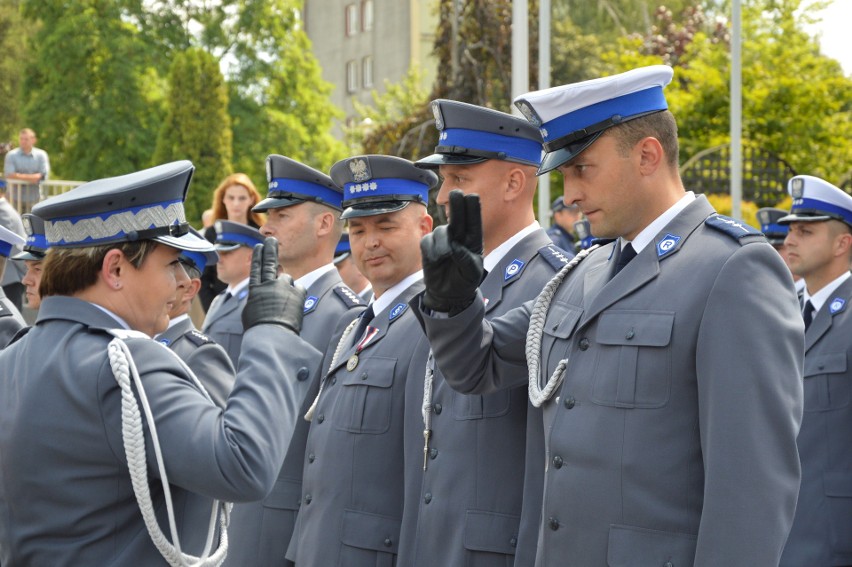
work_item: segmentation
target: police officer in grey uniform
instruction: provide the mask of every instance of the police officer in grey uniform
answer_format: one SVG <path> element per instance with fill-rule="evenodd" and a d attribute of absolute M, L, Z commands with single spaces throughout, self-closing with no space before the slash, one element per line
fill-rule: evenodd
<path fill-rule="evenodd" d="M 792 178 L 788 184 L 793 200 L 790 213 L 777 221 L 790 227 L 786 245 L 791 269 L 806 282 L 802 299 L 805 324 L 804 413 L 798 444 L 802 468 L 801 486 L 793 524 L 780 564 L 785 567 L 812 566 L 852 566 L 852 422 L 852 279 L 849 269 L 852 258 L 852 197 L 837 187 L 817 177 L 800 175 Z"/>
<path fill-rule="evenodd" d="M 185 276 L 179 272 L 175 302 L 169 313 L 169 324 L 168 329 L 154 338 L 172 349 L 187 365 L 195 374 L 211 397 L 223 409 L 234 383 L 236 372 L 227 352 L 211 338 L 197 330 L 189 316 L 189 309 L 201 286 L 201 276 L 207 264 L 218 262 L 218 254 L 212 244 L 203 251 L 182 251 L 179 258 L 185 272 Z M 201 240 L 203 236 L 191 227 L 191 231 Z"/>
<path fill-rule="evenodd" d="M 598 236 L 617 240 L 579 255 L 545 287 L 538 299 L 489 322 L 473 283 L 481 270 L 478 256 L 464 243 L 475 239 L 464 222 L 475 217 L 475 196 L 464 196 L 466 214 L 453 215 L 450 228 L 426 237 L 422 243 L 426 289 L 422 304 L 426 329 L 440 367 L 450 383 L 464 392 L 484 392 L 517 382 L 518 370 L 529 364 L 530 401 L 543 407 L 546 448 L 544 492 L 536 565 L 777 565 L 793 518 L 800 475 L 796 438 L 801 420 L 803 327 L 788 270 L 760 233 L 732 219 L 716 214 L 704 197 L 685 192 L 678 173 L 676 126 L 662 91 L 673 75 L 670 66 L 652 66 L 609 77 L 523 95 L 515 102 L 543 132 L 545 152 L 540 171 L 562 170 L 566 201 L 578 204 Z"/>
<path fill-rule="evenodd" d="M 437 183 L 437 176 L 401 158 L 373 155 L 352 157 L 334 164 L 330 176 L 344 191 L 342 218 L 349 220 L 352 251 L 360 270 L 369 278 L 376 296 L 370 306 L 346 331 L 338 344 L 329 347 L 320 390 L 307 414 L 311 421 L 305 452 L 302 503 L 295 532 L 287 556 L 298 566 L 351 567 L 393 565 L 398 551 L 403 508 L 404 458 L 403 436 L 406 380 L 412 363 L 423 364 L 426 352 L 417 353 L 414 347 L 423 334 L 408 302 L 423 289 L 418 240 L 432 229 L 432 220 L 427 212 L 428 190 Z"/>
<path fill-rule="evenodd" d="M 343 283 L 332 262 L 335 246 L 339 238 L 343 222 L 339 217 L 341 211 L 342 191 L 328 176 L 305 165 L 280 155 L 271 155 L 267 157 L 268 196 L 252 210 L 267 213 L 267 222 L 260 229 L 264 235 L 277 238 L 283 243 L 279 250 L 280 269 L 295 278 L 296 284 L 307 289 L 300 337 L 320 353 L 325 353 L 331 340 L 336 342 L 343 330 L 364 308 L 356 294 Z M 270 493 L 261 501 L 235 505 L 233 512 L 232 546 L 226 564 L 236 567 L 247 565 L 258 567 L 285 565 L 285 554 L 294 529 L 301 498 L 301 482 L 309 423 L 301 418 L 297 423 L 279 477 Z M 320 372 L 317 367 L 312 374 L 299 375 L 298 401 L 303 404 L 303 416 L 319 389 Z"/>
<path fill-rule="evenodd" d="M 19 311 L 7 297 L 0 287 L 0 348 L 6 346 L 19 330 L 25 327 L 26 323 Z M 0 225 L 0 276 L 9 268 L 6 264 L 14 248 L 20 248 L 25 242 L 25 238 Z"/>
<path fill-rule="evenodd" d="M 539 464 L 544 460 L 543 435 L 540 431 L 526 433 L 528 405 L 526 388 L 522 386 L 486 395 L 464 395 L 451 389 L 432 360 L 413 366 L 409 382 L 406 420 L 406 497 L 399 565 L 424 566 L 508 565 L 519 548 L 519 529 L 525 532 L 517 559 L 530 565 L 534 557 L 540 504 L 529 506 L 524 527 L 519 526 L 524 492 L 535 498 L 543 488 Z M 443 180 L 435 201 L 448 210 L 450 191 L 479 195 L 482 209 L 484 265 L 488 274 L 480 286 L 488 319 L 534 298 L 571 255 L 555 246 L 534 217 L 533 203 L 541 154 L 541 134 L 526 121 L 501 112 L 456 101 L 438 100 L 431 102 L 440 138 L 434 154 L 415 163 L 419 167 L 438 169 Z M 542 423 L 538 411 L 530 418 L 533 426 Z M 494 470 L 492 475 L 471 474 L 471 471 Z M 428 430 L 428 445 L 423 433 Z M 525 485 L 527 466 L 530 474 Z"/>
<path fill-rule="evenodd" d="M 203 322 L 202 332 L 224 348 L 231 360 L 234 367 L 239 369 L 239 357 L 244 330 L 241 318 L 241 314 L 247 300 L 248 292 L 248 281 L 251 249 L 264 240 L 263 235 L 256 229 L 247 225 L 230 221 L 220 220 L 215 223 L 216 238 L 215 247 L 219 254 L 217 268 L 218 278 L 229 286 L 213 300 Z"/>
<path fill-rule="evenodd" d="M 167 326 L 167 303 L 174 294 L 179 249 L 200 249 L 207 245 L 189 236 L 182 203 L 194 168 L 190 162 L 181 161 L 119 177 L 90 182 L 37 205 L 34 212 L 44 220 L 50 249 L 42 282 L 45 297 L 33 329 L 0 354 L 0 473 L 0 560 L 5 567 L 24 565 L 172 565 L 194 562 L 187 554 L 220 560 L 225 549 L 207 543 L 213 499 L 233 501 L 254 500 L 269 491 L 277 474 L 298 409 L 290 400 L 298 369 L 315 364 L 297 336 L 305 293 L 277 276 L 277 249 L 272 238 L 255 250 L 248 302 L 243 312 L 246 334 L 241 370 L 224 412 L 191 379 L 174 353 L 150 338 Z M 208 512 L 205 523 L 188 524 L 184 520 Z M 267 348 L 268 340 L 282 346 L 280 351 Z"/>

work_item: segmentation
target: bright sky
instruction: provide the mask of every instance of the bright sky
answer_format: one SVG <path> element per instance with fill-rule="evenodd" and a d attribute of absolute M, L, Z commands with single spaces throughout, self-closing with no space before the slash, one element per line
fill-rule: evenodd
<path fill-rule="evenodd" d="M 852 34 L 850 34 L 850 25 L 852 25 L 852 0 L 834 0 L 833 4 L 821 12 L 823 20 L 813 28 L 813 35 L 818 36 L 823 54 L 838 60 L 841 64 L 847 76 L 852 75 Z"/>

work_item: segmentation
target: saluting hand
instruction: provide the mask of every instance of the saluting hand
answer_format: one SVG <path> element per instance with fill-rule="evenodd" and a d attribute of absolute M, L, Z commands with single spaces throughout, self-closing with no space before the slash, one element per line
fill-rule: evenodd
<path fill-rule="evenodd" d="M 246 330 L 258 324 L 278 324 L 297 334 L 300 332 L 306 293 L 304 288 L 294 285 L 292 278 L 285 274 L 278 278 L 278 243 L 275 238 L 267 237 L 263 244 L 258 244 L 253 248 L 249 282 L 249 295 L 242 314 L 243 325 Z"/>
<path fill-rule="evenodd" d="M 482 225 L 479 199 L 478 195 L 464 195 L 460 190 L 452 190 L 449 196 L 450 219 L 448 224 L 437 228 L 421 240 L 424 281 L 426 288 L 423 300 L 424 306 L 434 311 L 447 313 L 454 315 L 462 311 L 473 302 L 483 274 L 482 243 Z"/>

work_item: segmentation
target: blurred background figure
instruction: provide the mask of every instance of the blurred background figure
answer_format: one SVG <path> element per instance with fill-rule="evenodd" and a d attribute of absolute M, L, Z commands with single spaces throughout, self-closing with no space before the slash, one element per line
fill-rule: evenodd
<path fill-rule="evenodd" d="M 204 236 L 210 242 L 216 242 L 216 234 L 213 224 L 218 220 L 224 220 L 249 226 L 257 230 L 265 223 L 265 215 L 252 211 L 253 207 L 261 200 L 261 196 L 252 181 L 245 173 L 235 173 L 225 178 L 214 191 L 212 202 L 212 218 L 208 218 L 209 225 L 205 225 Z M 216 277 L 216 268 L 215 264 L 206 268 L 201 278 L 202 284 L 199 296 L 204 312 L 208 311 L 213 299 L 225 289 L 226 285 Z"/>
<path fill-rule="evenodd" d="M 574 256 L 576 249 L 575 242 L 576 238 L 573 232 L 575 222 L 579 221 L 582 216 L 578 206 L 574 205 L 567 205 L 561 195 L 553 201 L 551 205 L 551 210 L 553 225 L 547 229 L 547 234 L 551 239 L 555 245 Z"/>
<path fill-rule="evenodd" d="M 779 219 L 789 215 L 789 211 L 777 208 L 766 207 L 759 209 L 756 213 L 756 217 L 760 225 L 761 232 L 763 232 L 767 240 L 781 256 L 789 268 L 789 265 L 787 250 L 785 244 L 785 239 L 789 231 L 789 226 L 785 224 L 783 225 L 778 223 Z M 805 284 L 804 279 L 794 273 L 792 274 L 797 293 L 801 295 L 802 290 Z"/>
<path fill-rule="evenodd" d="M 25 285 L 21 282 L 25 272 L 19 264 L 12 262 L 0 280 L 5 295 L 20 312 L 22 308 L 22 299 Z M 4 179 L 0 179 L 0 225 L 23 238 L 26 236 L 24 230 L 21 217 L 18 212 L 6 198 L 7 185 Z M 19 247 L 14 247 L 11 254 L 15 254 L 21 251 Z"/>
<path fill-rule="evenodd" d="M 590 223 L 586 218 L 575 222 L 574 225 L 574 232 L 577 238 L 575 253 L 586 249 L 591 246 L 594 240 L 594 236 L 591 234 Z"/>
<path fill-rule="evenodd" d="M 23 219 L 24 230 L 28 236 L 22 252 L 12 256 L 12 260 L 23 261 L 26 268 L 22 283 L 25 287 L 26 299 L 26 304 L 28 308 L 36 310 L 40 307 L 41 299 L 39 289 L 42 273 L 42 266 L 48 247 L 44 231 L 44 221 L 33 214 L 24 214 Z"/>
<path fill-rule="evenodd" d="M 25 321 L 19 311 L 5 296 L 0 289 L 0 349 L 4 348 L 18 331 L 26 325 Z M 2 276 L 6 266 L 8 256 L 9 257 L 13 247 L 19 247 L 24 244 L 25 239 L 4 227 L 0 226 L 0 276 Z"/>
<path fill-rule="evenodd" d="M 25 184 L 17 186 L 13 194 L 13 198 L 21 211 L 29 211 L 40 198 L 40 190 L 39 183 L 47 179 L 50 173 L 50 165 L 47 152 L 34 146 L 37 140 L 35 132 L 31 129 L 25 128 L 19 131 L 19 146 L 6 154 L 4 162 L 4 178 Z"/>
<path fill-rule="evenodd" d="M 372 287 L 369 281 L 358 269 L 351 255 L 351 248 L 349 240 L 349 234 L 345 231 L 341 236 L 340 240 L 335 250 L 335 254 L 333 262 L 337 269 L 343 282 L 358 295 L 365 304 L 370 302 L 373 296 Z"/>

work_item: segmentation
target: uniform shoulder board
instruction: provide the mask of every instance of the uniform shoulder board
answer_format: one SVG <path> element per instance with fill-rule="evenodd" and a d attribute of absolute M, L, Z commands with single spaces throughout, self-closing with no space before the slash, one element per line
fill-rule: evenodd
<path fill-rule="evenodd" d="M 742 239 L 746 237 L 761 237 L 765 240 L 764 234 L 751 226 L 743 222 L 733 218 L 716 213 L 709 216 L 705 221 L 705 225 L 721 232 L 736 240 L 742 244 Z"/>
<path fill-rule="evenodd" d="M 202 346 L 206 344 L 215 343 L 215 341 L 206 335 L 197 330 L 194 329 L 184 334 L 184 337 L 197 346 Z"/>
<path fill-rule="evenodd" d="M 352 308 L 358 306 L 363 305 L 363 301 L 354 292 L 344 285 L 338 285 L 333 288 L 334 291 L 343 302 L 347 308 Z"/>
<path fill-rule="evenodd" d="M 570 261 L 573 256 L 559 247 L 553 244 L 548 244 L 539 249 L 538 254 L 556 271 L 558 271 Z"/>
<path fill-rule="evenodd" d="M 117 338 L 124 340 L 137 338 L 150 340 L 151 337 L 140 331 L 125 329 L 120 329 L 117 328 L 113 329 L 106 329 L 105 331 L 109 334 Z"/>
<path fill-rule="evenodd" d="M 27 334 L 32 328 L 32 326 L 26 326 L 17 331 L 6 346 L 7 347 L 11 345 L 19 340 Z"/>

